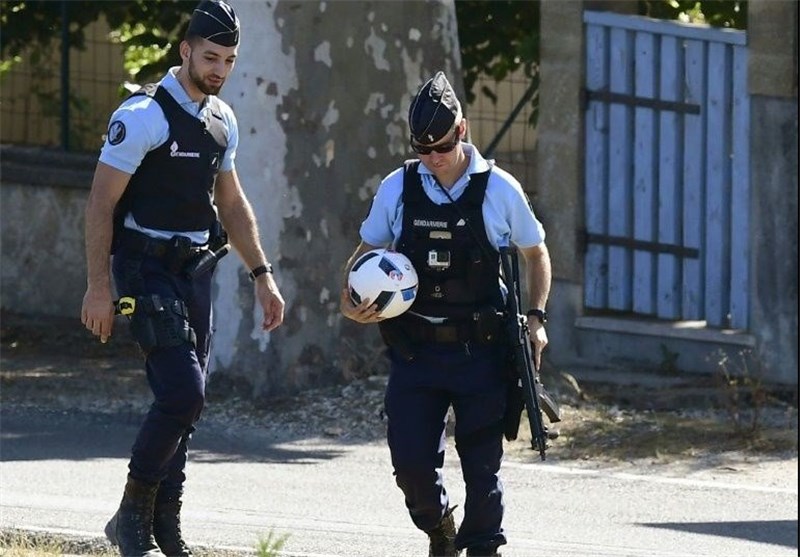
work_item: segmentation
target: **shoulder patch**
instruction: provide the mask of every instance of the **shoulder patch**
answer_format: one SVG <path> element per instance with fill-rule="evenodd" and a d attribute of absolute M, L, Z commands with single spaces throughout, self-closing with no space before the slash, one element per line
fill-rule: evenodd
<path fill-rule="evenodd" d="M 117 145 L 121 143 L 125 138 L 126 134 L 126 129 L 123 121 L 115 120 L 110 124 L 107 135 L 107 140 L 110 145 Z"/>

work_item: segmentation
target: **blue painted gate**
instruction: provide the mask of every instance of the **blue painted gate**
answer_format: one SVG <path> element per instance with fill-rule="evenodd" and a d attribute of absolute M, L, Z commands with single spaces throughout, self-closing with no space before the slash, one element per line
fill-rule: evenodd
<path fill-rule="evenodd" d="M 747 329 L 749 289 L 749 99 L 747 93 L 747 50 L 745 33 L 600 12 L 585 12 L 586 54 L 585 97 L 585 206 L 586 212 L 585 307 L 653 317 L 666 320 L 703 320 L 711 327 Z"/>

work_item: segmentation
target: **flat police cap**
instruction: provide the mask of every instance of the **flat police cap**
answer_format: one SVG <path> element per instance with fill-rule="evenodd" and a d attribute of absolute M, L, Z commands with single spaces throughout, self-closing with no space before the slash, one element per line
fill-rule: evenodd
<path fill-rule="evenodd" d="M 234 11 L 228 4 L 221 0 L 203 0 L 195 9 L 192 14 L 187 33 L 188 37 L 196 35 L 222 46 L 236 46 L 239 42 L 239 21 Z"/>
<path fill-rule="evenodd" d="M 461 114 L 461 107 L 454 90 L 442 71 L 439 71 L 421 87 L 412 101 L 408 117 L 411 136 L 416 143 L 423 144 L 433 144 L 444 138 L 452 128 Z"/>

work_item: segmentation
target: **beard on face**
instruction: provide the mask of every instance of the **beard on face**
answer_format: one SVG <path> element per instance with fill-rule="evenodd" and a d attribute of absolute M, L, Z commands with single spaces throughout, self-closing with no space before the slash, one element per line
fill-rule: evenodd
<path fill-rule="evenodd" d="M 188 68 L 188 75 L 193 85 L 199 89 L 204 95 L 217 95 L 221 89 L 221 88 L 224 83 L 224 78 L 219 85 L 213 85 L 206 83 L 196 70 L 191 59 Z"/>

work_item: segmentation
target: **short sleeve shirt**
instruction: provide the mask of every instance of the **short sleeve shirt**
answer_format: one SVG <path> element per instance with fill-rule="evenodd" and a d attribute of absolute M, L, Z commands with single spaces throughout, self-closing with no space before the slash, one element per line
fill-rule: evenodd
<path fill-rule="evenodd" d="M 521 248 L 533 247 L 544 242 L 545 234 L 543 226 L 536 216 L 520 183 L 510 174 L 497 166 L 492 165 L 482 209 L 487 238 L 495 249 L 515 245 Z M 375 246 L 396 246 L 402 230 L 403 204 L 402 199 L 404 167 L 400 167 L 386 176 L 379 186 L 372 203 L 370 211 L 360 228 L 360 235 L 363 242 Z M 472 174 L 482 173 L 490 169 L 490 163 L 482 157 L 474 145 L 463 143 L 464 150 L 470 161 L 467 170 L 447 192 L 455 201 L 464 193 Z M 423 190 L 431 201 L 438 205 L 451 202 L 436 181 L 432 171 L 421 162 L 418 168 L 422 181 Z"/>
<path fill-rule="evenodd" d="M 154 99 L 146 95 L 136 95 L 125 100 L 111 115 L 108 134 L 99 157 L 99 161 L 125 173 L 134 174 L 146 155 L 166 142 L 169 137 L 169 125 L 160 106 Z M 210 109 L 208 102 L 201 104 L 192 100 L 183 88 L 176 76 L 178 67 L 172 67 L 159 83 L 178 103 L 186 111 L 199 119 L 203 118 L 206 110 Z M 238 145 L 238 125 L 232 109 L 225 103 L 220 100 L 218 104 L 226 131 L 228 145 L 220 165 L 220 172 L 227 172 L 234 169 L 234 162 Z M 175 232 L 145 229 L 137 225 L 130 214 L 124 223 L 126 227 L 140 230 L 158 238 L 170 238 Z M 199 242 L 203 239 L 199 237 L 195 240 Z"/>
<path fill-rule="evenodd" d="M 161 108 L 155 100 L 145 94 L 127 98 L 111 116 L 109 129 L 123 130 L 123 137 L 121 141 L 110 141 L 108 137 L 102 148 L 99 160 L 123 172 L 133 174 L 147 153 L 163 144 L 169 138 L 169 126 Z M 176 78 L 177 67 L 172 67 L 159 83 L 167 92 L 171 94 L 182 108 L 199 119 L 203 118 L 205 112 L 209 107 L 207 102 L 202 106 L 190 98 Z M 238 125 L 232 109 L 225 103 L 220 101 L 221 115 L 227 131 L 228 146 L 220 165 L 220 172 L 233 170 L 238 140 Z M 119 131 L 115 135 L 119 137 Z"/>

